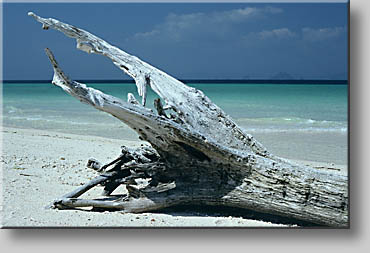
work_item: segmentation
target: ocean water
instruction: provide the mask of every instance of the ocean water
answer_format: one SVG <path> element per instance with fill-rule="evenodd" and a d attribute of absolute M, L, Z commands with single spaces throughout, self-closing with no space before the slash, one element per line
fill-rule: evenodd
<path fill-rule="evenodd" d="M 320 146 L 310 148 L 326 150 L 331 147 L 325 147 L 325 138 L 328 137 L 328 145 L 333 147 L 340 143 L 340 152 L 334 151 L 333 157 L 346 157 L 347 117 L 347 85 L 303 84 L 244 84 L 220 83 L 194 84 L 190 83 L 189 85 L 201 90 L 216 104 L 232 117 L 240 126 L 253 135 L 260 137 L 268 143 L 272 139 L 281 142 L 276 136 L 294 135 L 298 141 L 304 138 L 309 139 L 313 136 L 320 137 Z M 8 127 L 39 129 L 68 133 L 137 140 L 137 134 L 115 118 L 80 102 L 52 84 L 42 83 L 4 83 L 3 88 L 3 126 Z M 128 92 L 133 93 L 139 101 L 134 83 L 94 83 L 87 85 L 120 98 L 126 101 Z M 153 100 L 158 96 L 150 90 L 147 100 L 148 107 L 152 107 Z M 302 140 L 302 146 L 308 143 Z M 278 148 L 279 143 L 275 143 Z"/>
<path fill-rule="evenodd" d="M 237 123 L 250 132 L 278 132 L 289 131 L 334 132 L 347 132 L 347 85 L 341 85 L 263 84 L 188 84 L 201 90 L 215 103 L 233 118 Z M 58 87 L 46 83 L 36 84 L 32 83 L 12 84 L 3 84 L 3 122 L 4 126 L 55 130 L 72 133 L 84 131 L 85 134 L 93 134 L 109 137 L 115 137 L 113 129 L 120 128 L 122 123 L 105 113 L 98 111 L 66 94 Z M 128 92 L 137 93 L 135 84 L 95 84 L 88 85 L 125 100 Z M 152 107 L 152 102 L 157 95 L 149 91 L 148 100 L 148 107 Z M 140 97 L 136 93 L 136 98 Z M 112 131 L 107 131 L 110 127 Z"/>

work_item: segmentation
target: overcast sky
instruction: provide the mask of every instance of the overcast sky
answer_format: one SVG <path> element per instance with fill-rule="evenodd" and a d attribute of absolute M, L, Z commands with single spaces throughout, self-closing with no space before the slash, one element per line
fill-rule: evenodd
<path fill-rule="evenodd" d="M 187 4 L 173 3 L 147 4 L 113 3 L 109 4 L 91 3 L 7 4 L 5 2 L 3 9 L 4 80 L 19 80 L 52 79 L 52 69 L 44 52 L 44 47 L 49 47 L 64 70 L 73 79 L 129 79 L 105 57 L 97 55 L 89 55 L 75 48 L 75 41 L 54 30 L 43 31 L 39 23 L 26 14 L 30 10 L 43 17 L 52 17 L 86 30 L 106 40 L 127 52 L 138 56 L 151 64 L 180 79 L 242 79 L 246 78 L 259 79 L 286 77 L 309 79 L 347 79 L 347 5 L 343 3 L 320 3 L 300 4 L 282 3 L 278 4 L 226 3 L 199 3 Z"/>

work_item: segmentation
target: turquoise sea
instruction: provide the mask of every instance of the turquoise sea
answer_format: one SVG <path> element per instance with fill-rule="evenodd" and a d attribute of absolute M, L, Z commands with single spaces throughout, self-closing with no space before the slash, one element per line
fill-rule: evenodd
<path fill-rule="evenodd" d="M 347 85 L 303 84 L 247 84 L 217 83 L 195 84 L 187 84 L 201 90 L 215 103 L 227 113 L 242 127 L 248 132 L 258 137 L 268 143 L 274 139 L 276 143 L 270 145 L 279 151 L 285 140 L 276 136 L 294 136 L 297 142 L 302 141 L 302 146 L 308 143 L 301 138 L 310 139 L 321 136 L 319 148 L 324 150 L 329 148 L 324 146 L 325 142 L 333 147 L 333 157 L 344 157 L 342 163 L 345 163 L 346 150 L 347 122 Z M 48 83 L 4 83 L 3 88 L 3 126 L 8 127 L 38 129 L 68 133 L 137 140 L 137 134 L 115 118 L 105 113 L 98 111 L 90 106 L 82 103 L 65 93 L 60 88 Z M 132 93 L 138 98 L 136 87 L 133 83 L 88 83 L 88 86 L 96 88 L 104 92 L 126 100 L 128 91 Z M 150 91 L 147 99 L 148 107 L 152 107 L 152 102 L 157 95 Z M 311 149 L 317 149 L 313 142 Z M 335 150 L 340 148 L 341 155 Z M 321 159 L 311 157 L 316 160 Z"/>
<path fill-rule="evenodd" d="M 188 84 L 201 90 L 215 103 L 239 123 L 243 127 L 250 132 L 267 131 L 319 131 L 347 132 L 347 85 L 342 85 L 264 84 Z M 3 85 L 3 122 L 4 126 L 55 130 L 65 132 L 90 134 L 111 137 L 115 136 L 114 131 L 122 125 L 118 120 L 89 106 L 79 102 L 74 98 L 66 94 L 58 87 L 45 83 L 38 84 L 32 83 L 8 83 Z M 125 100 L 128 92 L 136 94 L 136 86 L 130 83 L 118 84 L 93 83 L 88 85 Z M 150 91 L 148 98 L 148 107 L 151 107 L 151 103 L 157 95 Z"/>

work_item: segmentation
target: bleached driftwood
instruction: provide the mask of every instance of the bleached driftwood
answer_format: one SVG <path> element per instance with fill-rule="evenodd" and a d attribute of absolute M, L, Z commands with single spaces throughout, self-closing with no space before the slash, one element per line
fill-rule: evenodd
<path fill-rule="evenodd" d="M 144 147 L 134 150 L 123 148 L 122 156 L 103 168 L 97 161 L 90 161 L 90 166 L 104 173 L 86 185 L 54 202 L 56 208 L 87 207 L 108 208 L 134 212 L 150 211 L 179 204 L 217 205 L 243 208 L 329 226 L 343 227 L 348 225 L 348 204 L 347 177 L 296 164 L 273 155 L 251 136 L 234 123 L 232 119 L 199 90 L 191 88 L 160 70 L 110 44 L 86 31 L 50 18 L 46 19 L 29 12 L 29 14 L 42 24 L 44 29 L 53 28 L 77 40 L 77 48 L 90 53 L 101 54 L 111 59 L 114 64 L 135 80 L 139 95 L 143 98 L 141 105 L 132 94 L 128 94 L 128 103 L 68 78 L 60 68 L 50 50 L 45 49 L 54 69 L 53 83 L 81 101 L 112 115 L 126 124 L 138 133 L 141 139 L 150 143 L 152 147 Z M 115 199 L 96 200 L 76 199 L 88 189 L 100 184 L 105 186 L 105 195 L 109 195 L 119 184 L 125 184 L 129 194 Z M 144 107 L 146 100 L 146 91 L 149 86 L 164 102 L 164 106 L 159 99 L 154 102 L 157 113 Z"/>

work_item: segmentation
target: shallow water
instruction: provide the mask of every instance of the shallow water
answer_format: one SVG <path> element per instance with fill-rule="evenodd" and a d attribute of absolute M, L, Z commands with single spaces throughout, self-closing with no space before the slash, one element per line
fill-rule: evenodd
<path fill-rule="evenodd" d="M 292 158 L 308 160 L 327 161 L 346 163 L 347 155 L 347 85 L 299 84 L 219 84 L 208 84 L 188 84 L 201 90 L 215 103 L 233 118 L 242 127 L 248 132 L 256 136 L 266 146 L 277 150 L 276 154 L 288 156 L 294 154 Z M 74 98 L 66 94 L 58 87 L 44 83 L 5 83 L 3 87 L 3 125 L 9 127 L 41 129 L 68 133 L 137 140 L 137 134 L 115 118 L 80 102 Z M 135 84 L 113 84 L 95 83 L 88 85 L 125 100 L 129 91 L 134 94 L 139 101 Z M 151 103 L 157 95 L 150 91 L 147 98 L 148 107 L 152 107 Z M 289 138 L 294 139 L 294 146 L 290 144 Z"/>

